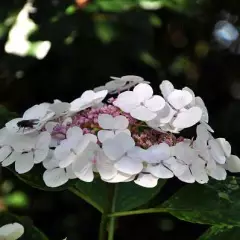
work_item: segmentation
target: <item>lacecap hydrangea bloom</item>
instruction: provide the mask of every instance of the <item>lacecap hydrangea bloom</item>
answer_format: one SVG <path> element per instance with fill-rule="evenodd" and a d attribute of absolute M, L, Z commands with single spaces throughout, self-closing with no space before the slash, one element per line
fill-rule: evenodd
<path fill-rule="evenodd" d="M 166 179 L 175 177 L 184 182 L 205 184 L 212 178 L 219 180 L 225 180 L 228 172 L 240 172 L 240 159 L 236 156 L 231 154 L 231 146 L 228 141 L 223 138 L 214 138 L 212 129 L 208 124 L 208 112 L 203 100 L 190 89 L 186 87 L 182 89 L 175 89 L 171 82 L 164 80 L 160 85 L 158 91 L 154 94 L 152 88 L 147 81 L 137 76 L 124 76 L 120 78 L 112 77 L 112 80 L 103 86 L 84 92 L 81 96 L 70 103 L 63 102 L 56 100 L 52 103 L 43 103 L 32 107 L 25 112 L 22 117 L 9 121 L 0 131 L 0 163 L 5 167 L 14 164 L 16 173 L 23 174 L 31 170 L 35 165 L 42 164 L 45 170 L 42 174 L 45 184 L 49 187 L 58 187 L 73 179 L 79 179 L 79 181 L 92 182 L 96 177 L 108 183 L 128 182 L 133 181 L 140 186 L 149 188 L 157 186 L 158 179 Z M 196 125 L 196 137 L 186 139 L 180 135 L 182 130 Z M 107 98 L 108 93 L 115 94 Z"/>

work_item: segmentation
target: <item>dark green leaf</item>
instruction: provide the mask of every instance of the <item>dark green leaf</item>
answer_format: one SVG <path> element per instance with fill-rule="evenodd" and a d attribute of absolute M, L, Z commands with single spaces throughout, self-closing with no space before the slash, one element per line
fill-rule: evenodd
<path fill-rule="evenodd" d="M 146 188 L 136 185 L 134 182 L 120 183 L 117 186 L 117 190 L 116 195 L 117 193 L 115 204 L 115 211 L 119 212 L 122 211 L 126 211 L 131 210 L 140 206 L 146 203 L 156 195 L 160 190 L 165 183 L 167 181 L 163 180 L 158 180 L 158 185 L 154 188 Z"/>
<path fill-rule="evenodd" d="M 20 238 L 23 240 L 47 240 L 47 237 L 36 228 L 33 226 L 31 221 L 26 221 L 24 218 L 18 217 L 6 212 L 1 212 L 0 215 L 0 226 L 4 226 L 3 225 L 16 222 L 21 224 L 24 228 L 24 235 Z"/>
<path fill-rule="evenodd" d="M 108 209 L 109 203 L 109 197 L 108 193 L 109 189 L 114 185 L 102 181 L 101 179 L 97 178 L 95 178 L 93 182 L 89 183 L 78 180 L 75 185 L 76 186 L 71 187 L 70 190 L 79 196 L 92 205 L 96 208 L 101 212 L 103 212 Z"/>
<path fill-rule="evenodd" d="M 201 236 L 197 239 L 200 240 L 235 240 L 239 239 L 240 233 L 240 229 L 239 227 L 227 226 L 213 226 Z"/>
<path fill-rule="evenodd" d="M 68 189 L 68 187 L 69 187 L 75 184 L 76 181 L 75 180 L 71 180 L 66 183 L 66 184 L 59 187 L 53 188 L 47 187 L 44 182 L 43 179 L 43 174 L 44 170 L 43 167 L 39 166 L 35 166 L 30 172 L 24 174 L 20 174 L 16 173 L 13 169 L 13 167 L 8 167 L 8 169 L 12 172 L 21 180 L 27 184 L 35 188 L 46 191 L 60 191 Z"/>
<path fill-rule="evenodd" d="M 240 226 L 240 217 L 239 213 L 240 209 L 240 190 L 239 186 L 240 180 L 234 177 L 228 177 L 228 179 L 224 181 L 212 181 L 207 185 L 189 184 L 184 187 L 180 190 L 167 201 L 163 205 L 163 207 L 168 208 L 168 212 L 180 219 L 191 222 L 206 224 L 210 224 L 217 225 L 226 224 L 231 225 Z"/>

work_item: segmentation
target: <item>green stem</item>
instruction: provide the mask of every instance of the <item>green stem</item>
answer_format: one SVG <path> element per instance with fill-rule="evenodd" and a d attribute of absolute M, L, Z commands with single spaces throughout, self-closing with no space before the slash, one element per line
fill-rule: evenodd
<path fill-rule="evenodd" d="M 108 233 L 108 240 L 114 240 L 115 224 L 115 217 L 113 216 L 111 216 L 109 220 Z M 115 184 L 114 192 L 113 194 L 112 201 L 111 210 L 111 214 L 114 214 L 115 210 L 117 196 L 118 186 L 119 185 Z"/>
<path fill-rule="evenodd" d="M 144 209 L 129 211 L 121 212 L 117 212 L 109 214 L 108 213 L 108 217 L 112 218 L 113 217 L 117 217 L 133 215 L 141 214 L 156 213 L 163 212 L 167 212 L 170 210 L 166 208 L 150 208 L 148 209 Z"/>
<path fill-rule="evenodd" d="M 108 216 L 106 214 L 102 214 L 101 220 L 99 228 L 99 238 L 97 239 L 102 240 L 106 240 L 107 238 L 107 233 L 106 228 L 108 221 Z"/>

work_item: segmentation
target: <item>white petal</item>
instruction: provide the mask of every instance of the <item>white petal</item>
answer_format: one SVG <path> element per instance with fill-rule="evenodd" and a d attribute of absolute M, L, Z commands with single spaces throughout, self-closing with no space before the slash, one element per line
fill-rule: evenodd
<path fill-rule="evenodd" d="M 188 88 L 189 87 L 184 87 L 182 90 L 189 92 L 192 96 L 192 100 L 190 104 L 189 103 L 188 107 L 191 107 L 195 105 L 195 95 L 192 89 Z"/>
<path fill-rule="evenodd" d="M 236 155 L 232 155 L 227 159 L 226 163 L 227 167 L 227 170 L 233 173 L 235 173 L 240 172 L 240 160 Z"/>
<path fill-rule="evenodd" d="M 135 88 L 134 86 L 133 93 L 135 93 L 137 95 L 139 103 L 140 102 L 144 102 L 146 100 L 150 99 L 152 97 L 153 93 L 153 89 L 148 84 L 144 83 L 142 83 L 138 84 Z"/>
<path fill-rule="evenodd" d="M 146 106 L 149 110 L 154 112 L 162 110 L 164 107 L 166 102 L 165 101 L 161 96 L 155 95 L 154 96 L 144 102 L 145 108 Z"/>
<path fill-rule="evenodd" d="M 205 163 L 200 160 L 198 160 L 196 159 L 190 167 L 190 169 L 192 173 L 192 174 L 197 182 L 201 184 L 207 183 L 209 179 L 208 178 L 207 171 L 206 173 L 205 167 Z"/>
<path fill-rule="evenodd" d="M 114 165 L 117 170 L 130 175 L 137 174 L 143 169 L 143 165 L 139 160 L 130 158 L 131 157 L 124 156 L 118 161 L 114 164 Z"/>
<path fill-rule="evenodd" d="M 11 165 L 13 163 L 20 157 L 21 153 L 20 153 L 13 151 L 11 155 L 2 162 L 2 166 L 5 167 Z"/>
<path fill-rule="evenodd" d="M 27 120 L 32 119 L 39 119 L 39 120 L 43 118 L 46 115 L 49 108 L 50 104 L 46 103 L 41 103 L 43 104 L 35 105 L 24 112 L 23 117 L 23 119 Z"/>
<path fill-rule="evenodd" d="M 144 157 L 143 157 L 145 153 L 147 150 L 141 148 L 141 147 L 136 146 L 134 147 L 127 152 L 127 156 L 129 156 L 131 158 L 136 159 L 140 159 L 144 160 Z"/>
<path fill-rule="evenodd" d="M 24 135 L 16 135 L 14 139 L 12 139 L 12 141 L 10 145 L 14 148 L 15 151 L 21 152 L 30 151 L 30 150 L 35 148 L 35 146 L 36 142 L 38 138 L 37 134 L 36 136 Z"/>
<path fill-rule="evenodd" d="M 64 169 L 58 168 L 54 168 L 56 169 L 46 170 L 43 175 L 43 179 L 45 183 L 48 187 L 58 187 L 65 184 L 68 180 L 68 178 Z"/>
<path fill-rule="evenodd" d="M 159 179 L 150 174 L 141 174 L 143 173 L 139 174 L 138 178 L 134 181 L 137 185 L 139 185 L 143 187 L 149 188 L 153 188 L 153 187 L 157 186 L 158 180 Z"/>
<path fill-rule="evenodd" d="M 149 163 L 158 163 L 169 158 L 170 156 L 170 146 L 165 143 L 159 143 L 161 144 L 151 146 L 151 147 L 147 149 L 143 155 L 144 160 Z"/>
<path fill-rule="evenodd" d="M 208 141 L 210 139 L 211 135 L 204 124 L 199 124 L 196 129 L 197 134 L 197 138 L 203 141 Z"/>
<path fill-rule="evenodd" d="M 210 176 L 215 179 L 218 180 L 225 180 L 227 175 L 226 170 L 222 167 L 218 165 L 216 165 L 216 168 L 214 170 L 210 171 L 208 171 L 209 176 Z"/>
<path fill-rule="evenodd" d="M 208 123 L 209 120 L 208 111 L 201 97 L 196 97 L 195 100 L 196 107 L 197 106 L 201 108 L 203 113 L 201 119 L 201 121 Z"/>
<path fill-rule="evenodd" d="M 187 170 L 188 166 L 186 164 L 182 163 L 181 163 L 178 161 L 173 157 L 172 157 L 168 159 L 163 162 L 163 164 L 169 168 L 174 174 L 174 175 L 178 177 L 179 176 L 181 175 Z"/>
<path fill-rule="evenodd" d="M 160 89 L 162 94 L 166 100 L 167 98 L 168 97 L 170 93 L 174 91 L 174 87 L 170 81 L 166 80 L 164 80 L 159 86 Z"/>
<path fill-rule="evenodd" d="M 95 92 L 94 100 L 94 104 L 98 104 L 98 103 L 102 102 L 102 101 L 106 96 L 108 94 L 108 90 L 103 90 L 101 91 L 100 91 L 96 93 Z"/>
<path fill-rule="evenodd" d="M 0 162 L 1 162 L 7 158 L 12 152 L 12 148 L 9 146 L 2 146 L 4 147 L 0 148 Z"/>
<path fill-rule="evenodd" d="M 221 146 L 223 150 L 226 157 L 230 157 L 231 153 L 231 146 L 229 142 L 225 140 L 227 139 L 223 138 L 217 138 L 216 141 L 218 141 L 218 142 Z"/>
<path fill-rule="evenodd" d="M 159 114 L 160 123 L 162 124 L 169 123 L 172 119 L 176 112 L 176 111 L 171 108 L 167 102 L 164 108 L 165 110 L 165 112 L 164 113 L 160 111 L 158 114 Z"/>
<path fill-rule="evenodd" d="M 81 128 L 76 126 L 69 128 L 66 134 L 67 139 L 71 138 L 80 139 L 82 138 L 83 134 L 83 132 Z"/>
<path fill-rule="evenodd" d="M 69 180 L 70 179 L 76 179 L 77 177 L 73 171 L 72 166 L 73 165 L 68 165 L 70 166 L 66 167 L 66 174 Z"/>
<path fill-rule="evenodd" d="M 97 143 L 98 140 L 96 135 L 88 133 L 84 135 L 84 139 L 85 139 L 90 142 L 95 143 Z"/>
<path fill-rule="evenodd" d="M 219 143 L 219 142 L 214 139 L 212 139 L 208 141 L 208 143 L 210 147 L 210 152 L 212 156 L 215 160 L 217 162 L 221 164 L 224 164 L 226 160 L 226 158 L 220 144 Z"/>
<path fill-rule="evenodd" d="M 61 146 L 56 147 L 55 151 L 54 152 L 54 156 L 59 162 L 59 166 L 62 168 L 64 168 L 71 164 L 76 158 L 76 153 L 72 150 L 68 148 L 64 148 L 64 147 L 60 145 Z"/>
<path fill-rule="evenodd" d="M 114 119 L 111 115 L 107 114 L 99 114 L 98 117 L 98 123 L 101 128 L 106 129 L 114 129 Z"/>
<path fill-rule="evenodd" d="M 176 157 L 181 160 L 187 164 L 191 164 L 193 160 L 197 158 L 197 152 L 193 149 L 191 148 L 187 142 L 180 142 L 176 144 L 173 149 Z"/>
<path fill-rule="evenodd" d="M 147 168 L 147 172 L 148 171 L 154 176 L 158 178 L 165 179 L 172 178 L 174 175 L 172 171 L 171 171 L 161 164 L 154 166 L 149 165 Z"/>
<path fill-rule="evenodd" d="M 121 79 L 121 81 L 126 82 L 130 82 L 139 83 L 144 82 L 144 79 L 142 77 L 134 75 L 125 75 L 127 76 L 122 76 Z"/>
<path fill-rule="evenodd" d="M 168 101 L 174 108 L 178 110 L 182 108 L 183 108 L 189 104 L 190 104 L 193 99 L 191 94 L 187 91 L 183 90 L 175 90 L 169 94 L 167 100 L 168 98 Z"/>
<path fill-rule="evenodd" d="M 149 121 L 153 119 L 157 116 L 157 114 L 151 111 L 147 108 L 143 106 L 139 106 L 135 108 L 130 111 L 130 113 L 132 117 L 142 121 Z"/>
<path fill-rule="evenodd" d="M 62 125 L 63 126 L 67 126 L 71 124 L 72 124 L 73 121 L 71 117 L 67 117 L 63 120 Z"/>
<path fill-rule="evenodd" d="M 121 133 L 124 133 L 130 136 L 131 136 L 131 133 L 129 129 L 124 129 L 126 130 L 115 130 L 115 135 L 117 135 Z"/>
<path fill-rule="evenodd" d="M 110 179 L 114 178 L 117 174 L 117 170 L 114 166 L 112 162 L 107 158 L 103 151 L 100 151 L 98 155 L 98 156 L 96 164 L 97 169 L 102 179 Z"/>
<path fill-rule="evenodd" d="M 185 111 L 178 113 L 177 117 L 176 118 L 172 123 L 173 127 L 178 128 L 186 128 L 190 127 L 194 125 L 201 120 L 202 110 L 198 107 L 193 107 Z"/>
<path fill-rule="evenodd" d="M 50 145 L 51 137 L 50 133 L 49 133 L 46 131 L 43 132 L 42 131 L 38 137 L 35 147 L 35 148 L 40 149 L 48 149 L 49 145 Z"/>
<path fill-rule="evenodd" d="M 113 80 L 108 82 L 105 84 L 105 90 L 106 88 L 109 92 L 112 91 L 117 90 L 124 86 L 126 84 L 124 83 L 126 82 L 117 80 Z"/>
<path fill-rule="evenodd" d="M 67 113 L 70 108 L 70 104 L 66 102 L 56 102 L 58 103 L 51 104 L 49 108 L 49 110 L 54 112 L 55 113 L 55 117 L 61 116 Z"/>
<path fill-rule="evenodd" d="M 114 119 L 114 125 L 113 129 L 119 130 L 123 130 L 127 128 L 129 124 L 129 123 L 128 119 L 124 116 L 120 115 L 121 116 L 116 116 Z"/>
<path fill-rule="evenodd" d="M 5 125 L 7 129 L 10 133 L 21 133 L 22 135 L 23 131 L 27 130 L 26 131 L 30 129 L 26 129 L 20 128 L 17 126 L 17 123 L 23 120 L 22 118 L 16 118 L 14 119 L 13 119 L 6 123 Z M 34 129 L 31 129 L 33 132 L 37 130 Z"/>
<path fill-rule="evenodd" d="M 59 165 L 59 161 L 55 158 L 52 156 L 50 154 L 48 158 L 47 158 L 42 162 L 44 167 L 47 169 L 53 169 L 58 167 Z"/>
<path fill-rule="evenodd" d="M 20 174 L 21 174 L 25 173 L 29 171 L 33 168 L 34 164 L 33 156 L 33 152 L 29 152 L 29 153 L 20 154 L 16 160 L 15 161 L 15 171 Z"/>
<path fill-rule="evenodd" d="M 48 122 L 45 124 L 45 128 L 47 132 L 52 133 L 53 129 L 59 124 L 56 122 Z"/>
<path fill-rule="evenodd" d="M 92 168 L 92 163 L 88 163 L 82 170 L 83 171 L 76 171 L 74 164 L 73 166 L 73 170 L 75 174 L 77 177 L 78 178 L 83 181 L 88 182 L 92 182 L 94 178 L 94 176 Z"/>
<path fill-rule="evenodd" d="M 108 139 L 110 139 L 114 137 L 115 136 L 114 131 L 108 130 L 100 130 L 99 132 L 98 130 L 97 137 L 98 135 L 98 140 L 102 143 Z"/>
<path fill-rule="evenodd" d="M 77 156 L 76 157 L 75 161 L 72 163 L 72 167 L 75 174 L 78 176 L 79 173 L 84 172 L 87 167 L 88 167 L 89 163 L 93 164 L 90 162 L 92 161 L 93 153 L 91 154 L 90 150 L 86 149 L 86 151 L 84 151 L 81 155 Z"/>
<path fill-rule="evenodd" d="M 126 91 L 118 95 L 118 98 L 113 102 L 113 106 L 114 105 L 118 107 L 123 111 L 127 113 L 128 113 L 133 109 L 137 107 L 140 103 L 136 94 L 135 94 L 131 91 Z"/>
<path fill-rule="evenodd" d="M 121 133 L 116 135 L 115 136 L 113 139 L 109 139 L 104 142 L 102 146 L 104 152 L 107 156 L 109 158 L 112 160 L 115 160 L 121 157 L 121 156 L 132 148 L 133 148 L 135 144 L 134 140 L 127 134 L 125 133 Z"/>
<path fill-rule="evenodd" d="M 1 227 L 0 228 L 0 239 L 5 240 L 16 240 L 21 237 L 24 233 L 24 228 L 21 224 L 17 223 L 9 223 L 11 224 L 7 224 Z"/>
<path fill-rule="evenodd" d="M 46 159 L 48 155 L 49 150 L 48 148 L 46 149 L 36 149 L 34 152 L 34 163 L 36 163 L 36 164 L 41 162 L 45 160 Z"/>
<path fill-rule="evenodd" d="M 195 181 L 195 179 L 192 175 L 189 169 L 190 168 L 187 168 L 182 175 L 176 177 L 180 178 L 178 179 L 180 180 L 187 183 L 194 183 Z"/>
<path fill-rule="evenodd" d="M 114 178 L 108 179 L 106 179 L 102 178 L 102 180 L 106 182 L 113 183 L 123 182 L 127 181 L 132 178 L 132 175 L 126 174 L 118 171 L 117 173 L 118 174 L 113 177 Z"/>

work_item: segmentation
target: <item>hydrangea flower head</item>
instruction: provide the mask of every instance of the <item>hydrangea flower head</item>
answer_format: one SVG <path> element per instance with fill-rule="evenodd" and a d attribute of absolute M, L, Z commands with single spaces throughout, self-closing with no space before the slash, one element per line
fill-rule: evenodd
<path fill-rule="evenodd" d="M 226 179 L 227 171 L 235 173 L 240 171 L 240 159 L 235 155 L 231 154 L 231 146 L 228 141 L 223 138 L 214 138 L 212 129 L 208 124 L 209 117 L 207 109 L 202 99 L 189 88 L 175 89 L 170 81 L 164 79 L 155 95 L 149 83 L 140 77 L 128 75 L 120 78 L 113 77 L 106 85 L 97 89 L 85 91 L 80 97 L 69 103 L 56 100 L 52 103 L 44 103 L 34 106 L 25 112 L 22 118 L 14 119 L 7 123 L 5 128 L 0 129 L 0 161 L 3 167 L 15 163 L 15 170 L 20 174 L 30 171 L 36 165 L 41 164 L 46 169 L 43 173 L 43 180 L 48 187 L 58 187 L 73 179 L 79 181 L 92 182 L 96 176 L 105 182 L 114 183 L 132 181 L 140 186 L 150 188 L 155 187 L 160 179 L 176 178 L 184 182 L 205 184 L 212 178 L 219 180 Z M 182 130 L 196 125 L 196 136 L 189 140 L 180 134 Z M 19 130 L 19 122 L 24 120 L 28 121 L 37 120 L 36 124 Z M 118 95 L 107 99 L 107 93 L 118 93 Z"/>

